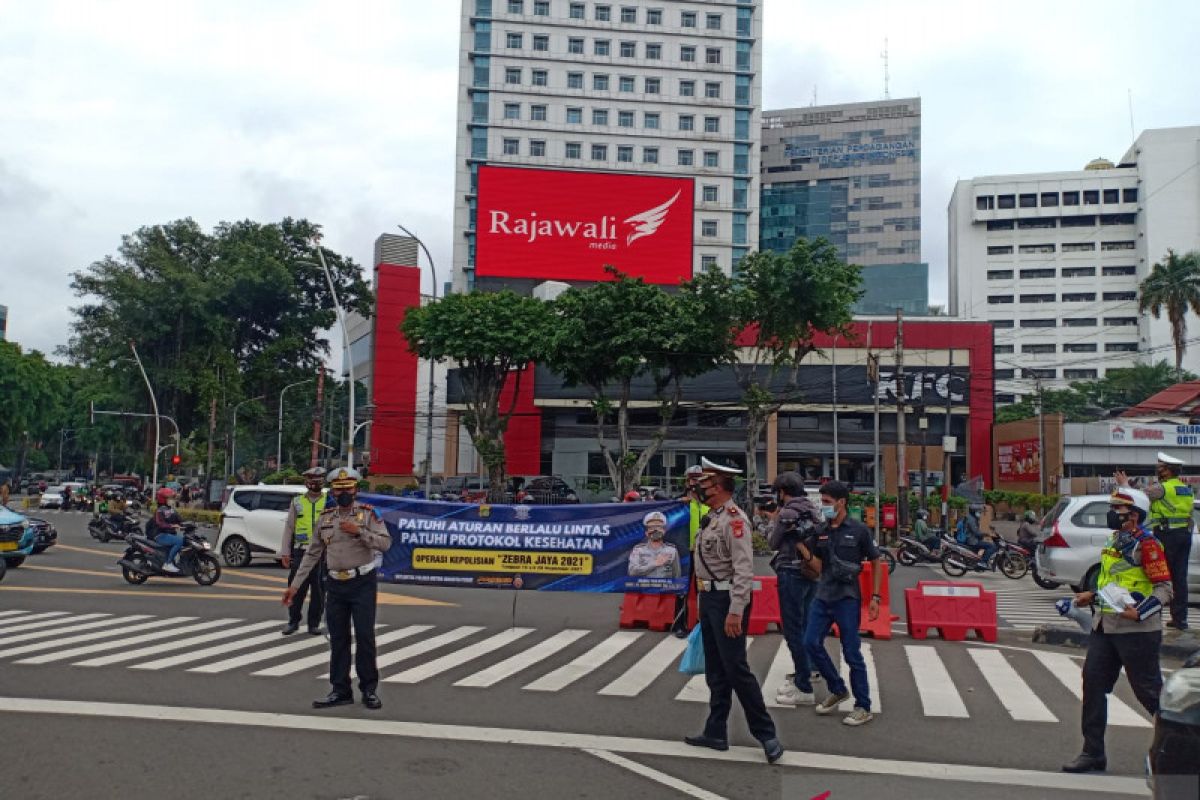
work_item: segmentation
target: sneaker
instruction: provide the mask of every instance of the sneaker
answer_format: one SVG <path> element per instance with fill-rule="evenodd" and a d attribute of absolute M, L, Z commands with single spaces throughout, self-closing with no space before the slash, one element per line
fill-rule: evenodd
<path fill-rule="evenodd" d="M 797 706 L 802 705 L 815 705 L 815 695 L 811 692 L 802 692 L 792 681 L 788 681 L 779 687 L 775 697 L 775 702 L 781 705 Z"/>
<path fill-rule="evenodd" d="M 172 563 L 163 564 L 162 571 L 166 573 L 176 574 L 180 572 L 178 567 Z"/>
<path fill-rule="evenodd" d="M 844 691 L 837 693 L 832 693 L 814 707 L 815 712 L 819 715 L 829 715 L 835 713 L 839 705 L 850 697 L 849 691 Z"/>
<path fill-rule="evenodd" d="M 843 719 L 843 724 L 850 726 L 861 726 L 871 721 L 875 716 L 869 711 L 856 705 L 852 712 Z"/>

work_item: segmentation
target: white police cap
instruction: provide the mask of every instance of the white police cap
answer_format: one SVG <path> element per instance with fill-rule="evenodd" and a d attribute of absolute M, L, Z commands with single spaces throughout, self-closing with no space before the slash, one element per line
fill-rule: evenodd
<path fill-rule="evenodd" d="M 706 457 L 701 457 L 701 466 L 705 474 L 742 475 L 742 470 L 729 466 L 715 463 Z"/>
<path fill-rule="evenodd" d="M 1158 462 L 1171 466 L 1183 466 L 1185 462 L 1182 460 L 1168 455 L 1160 451 L 1157 454 L 1157 458 Z"/>

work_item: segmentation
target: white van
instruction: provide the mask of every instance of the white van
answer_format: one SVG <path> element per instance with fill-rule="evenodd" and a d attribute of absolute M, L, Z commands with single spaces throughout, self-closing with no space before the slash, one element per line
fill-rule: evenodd
<path fill-rule="evenodd" d="M 255 557 L 279 560 L 284 554 L 280 550 L 289 507 L 294 498 L 307 492 L 303 485 L 260 485 L 233 486 L 221 512 L 217 547 L 226 565 L 232 568 L 247 567 Z"/>

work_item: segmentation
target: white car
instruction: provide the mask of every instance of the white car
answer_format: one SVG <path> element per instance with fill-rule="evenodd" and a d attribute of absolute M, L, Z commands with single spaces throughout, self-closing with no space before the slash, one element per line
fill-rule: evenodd
<path fill-rule="evenodd" d="M 39 509 L 58 509 L 62 507 L 63 501 L 63 495 L 65 491 L 64 486 L 56 486 L 52 487 L 48 487 L 46 491 L 41 494 L 39 502 Z"/>
<path fill-rule="evenodd" d="M 249 485 L 232 487 L 221 513 L 217 547 L 226 565 L 232 568 L 247 567 L 255 557 L 279 559 L 285 554 L 280 550 L 289 507 L 294 498 L 306 492 L 305 487 L 300 485 Z"/>

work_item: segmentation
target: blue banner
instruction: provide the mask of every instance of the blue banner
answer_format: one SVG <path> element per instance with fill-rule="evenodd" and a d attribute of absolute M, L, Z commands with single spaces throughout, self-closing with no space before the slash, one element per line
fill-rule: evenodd
<path fill-rule="evenodd" d="M 690 565 L 688 505 L 678 501 L 553 506 L 468 504 L 365 494 L 362 499 L 376 508 L 394 541 L 382 562 L 380 581 L 439 586 L 528 589 L 550 591 L 685 593 Z M 661 542 L 650 542 L 645 533 L 645 517 L 654 511 L 666 516 L 666 534 Z"/>

